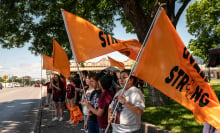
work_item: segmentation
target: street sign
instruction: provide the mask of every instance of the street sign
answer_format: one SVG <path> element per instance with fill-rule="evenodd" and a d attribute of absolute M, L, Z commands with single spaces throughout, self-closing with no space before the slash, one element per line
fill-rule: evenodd
<path fill-rule="evenodd" d="M 1 77 L 5 80 L 8 79 L 8 75 L 4 75 Z"/>

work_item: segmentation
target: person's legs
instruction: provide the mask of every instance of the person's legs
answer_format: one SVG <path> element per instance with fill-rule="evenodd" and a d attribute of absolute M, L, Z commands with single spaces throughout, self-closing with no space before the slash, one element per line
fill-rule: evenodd
<path fill-rule="evenodd" d="M 46 105 L 44 106 L 48 106 L 49 104 L 49 93 L 47 93 L 46 100 Z"/>
<path fill-rule="evenodd" d="M 58 103 L 60 116 L 59 122 L 60 121 L 64 120 L 63 119 L 63 107 L 64 99 L 60 98 L 59 97 L 59 102 Z"/>
<path fill-rule="evenodd" d="M 98 123 L 90 120 L 88 120 L 88 133 L 99 133 L 99 130 Z"/>
<path fill-rule="evenodd" d="M 58 120 L 58 103 L 54 101 L 55 107 L 55 117 L 51 120 L 54 121 Z"/>
<path fill-rule="evenodd" d="M 72 123 L 73 118 L 72 113 L 72 108 L 71 110 L 72 106 L 71 108 L 69 99 L 66 99 L 67 103 L 66 101 L 66 106 L 69 111 L 70 117 L 69 121 L 66 122 L 71 123 Z"/>
<path fill-rule="evenodd" d="M 48 103 L 51 107 L 53 102 L 52 97 L 52 93 L 48 93 L 49 98 L 47 99 L 49 100 Z"/>
<path fill-rule="evenodd" d="M 74 107 L 74 99 L 72 97 L 69 101 L 71 107 Z"/>
<path fill-rule="evenodd" d="M 55 103 L 55 117 L 58 117 L 58 103 Z"/>
<path fill-rule="evenodd" d="M 88 115 L 84 115 L 84 124 L 85 124 L 87 116 Z"/>
<path fill-rule="evenodd" d="M 63 103 L 59 103 L 60 115 L 60 117 L 63 117 Z"/>

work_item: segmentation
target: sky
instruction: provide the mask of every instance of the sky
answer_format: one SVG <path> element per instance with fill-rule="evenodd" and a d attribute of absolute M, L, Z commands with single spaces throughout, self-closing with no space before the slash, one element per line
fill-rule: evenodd
<path fill-rule="evenodd" d="M 46 74 L 45 70 L 41 70 L 42 63 L 41 62 L 41 56 L 36 56 L 32 54 L 31 53 L 28 49 L 28 47 L 32 44 L 26 44 L 23 48 L 3 49 L 0 46 L 0 76 L 7 75 L 10 77 L 12 76 L 16 76 L 20 77 L 25 76 L 30 76 L 36 79 L 40 79 L 42 74 L 42 78 L 46 78 Z M 187 31 L 186 24 L 186 17 L 185 19 L 186 9 L 182 14 L 177 25 L 177 31 L 179 35 L 187 47 L 189 40 L 193 38 Z M 114 35 L 115 38 L 123 40 L 132 39 L 137 39 L 137 36 L 134 34 L 130 34 L 126 33 L 124 28 L 121 26 L 120 22 L 116 21 L 116 26 L 113 31 Z M 117 52 L 112 53 L 107 55 L 119 61 L 123 61 L 127 59 L 128 58 L 124 56 Z M 97 61 L 102 58 L 107 56 L 105 56 L 94 59 L 88 61 Z M 177 4 L 177 8 L 178 10 L 178 6 Z"/>

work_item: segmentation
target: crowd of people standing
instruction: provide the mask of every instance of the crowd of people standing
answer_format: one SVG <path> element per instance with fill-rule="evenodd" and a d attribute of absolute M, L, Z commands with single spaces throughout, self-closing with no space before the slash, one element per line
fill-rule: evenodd
<path fill-rule="evenodd" d="M 64 104 L 69 111 L 70 117 L 67 122 L 70 124 L 76 124 L 80 121 L 84 120 L 84 126 L 85 132 L 92 133 L 104 133 L 108 127 L 107 131 L 115 133 L 140 133 L 141 121 L 141 116 L 143 113 L 145 106 L 145 101 L 143 93 L 140 89 L 136 87 L 138 82 L 137 78 L 133 76 L 129 77 L 130 70 L 125 70 L 121 71 L 119 77 L 114 73 L 103 70 L 100 73 L 83 71 L 81 72 L 82 80 L 78 74 L 71 75 L 70 79 L 66 79 L 61 76 L 57 74 L 53 74 L 51 82 L 46 83 L 47 87 L 47 96 L 46 105 L 51 105 L 53 102 L 55 109 L 55 115 L 52 121 L 64 121 L 63 114 L 64 108 Z"/>

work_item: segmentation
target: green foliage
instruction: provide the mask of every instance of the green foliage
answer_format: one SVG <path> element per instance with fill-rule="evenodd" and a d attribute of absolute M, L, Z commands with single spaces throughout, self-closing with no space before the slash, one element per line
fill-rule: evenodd
<path fill-rule="evenodd" d="M 0 82 L 3 82 L 4 80 L 1 76 L 0 78 Z"/>
<path fill-rule="evenodd" d="M 188 47 L 193 53 L 191 54 L 199 56 L 205 60 L 207 60 L 208 50 L 208 49 L 213 48 L 217 46 L 220 46 L 220 1 L 218 0 L 200 0 L 202 1 L 197 1 L 191 5 L 190 6 L 187 10 L 187 16 L 186 14 L 187 20 L 187 24 L 188 30 L 191 35 L 195 36 L 196 39 L 192 39 Z"/>
<path fill-rule="evenodd" d="M 141 37 L 145 36 L 147 31 L 146 27 L 148 27 L 150 23 L 143 26 L 143 24 L 139 24 L 139 19 L 149 19 L 146 21 L 150 22 L 152 17 L 157 9 L 159 4 L 164 3 L 163 0 L 159 0 L 159 2 L 155 4 L 156 1 L 146 0 L 142 0 L 138 1 L 134 0 L 129 1 L 117 0 L 91 0 L 89 1 L 83 0 L 20 0 L 0 0 L 0 14 L 1 18 L 0 23 L 0 44 L 3 48 L 7 48 L 22 47 L 28 42 L 32 44 L 29 49 L 33 54 L 38 55 L 43 53 L 49 56 L 52 56 L 53 45 L 52 44 L 52 38 L 55 38 L 60 45 L 67 51 L 68 58 L 70 59 L 72 56 L 69 43 L 62 16 L 60 9 L 64 9 L 81 17 L 91 22 L 101 29 L 110 34 L 113 35 L 112 31 L 115 25 L 114 23 L 115 19 L 121 22 L 124 27 L 125 27 L 127 32 L 135 33 L 136 32 L 135 28 L 140 30 L 137 34 L 144 34 Z M 167 2 L 167 8 L 169 12 L 174 12 L 175 4 Z M 138 5 L 134 6 L 141 9 L 130 9 L 129 3 L 134 3 Z M 173 2 L 187 2 L 191 0 L 173 0 Z M 137 19 L 131 23 L 131 18 L 128 20 L 128 16 L 134 16 L 132 20 Z M 136 17 L 140 14 L 144 14 L 142 16 Z M 175 14 L 173 13 L 167 13 L 170 14 Z"/>
<path fill-rule="evenodd" d="M 18 1 L 11 0 L 10 2 L 6 0 L 1 0 L 0 9 L 1 18 L 0 29 L 1 29 L 0 36 L 0 43 L 3 48 L 7 48 L 20 47 L 24 46 L 25 42 L 31 42 L 32 44 L 29 48 L 30 51 L 36 55 L 43 53 L 50 56 L 52 55 L 52 38 L 55 38 L 62 47 L 67 51 L 69 58 L 71 58 L 71 53 L 66 31 L 64 25 L 61 12 L 61 8 L 87 19 L 105 31 L 111 33 L 112 29 L 113 31 L 114 21 L 113 17 L 116 13 L 116 8 L 115 4 L 111 1 L 101 0 L 103 1 L 96 1 L 74 0 L 49 0 L 45 1 L 41 0 L 30 0 L 26 1 L 22 0 L 16 0 Z"/>

